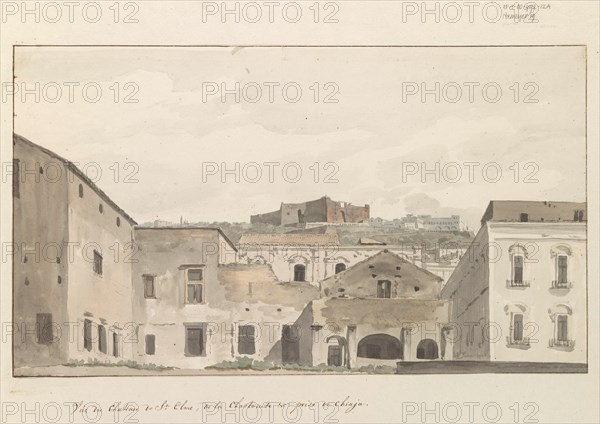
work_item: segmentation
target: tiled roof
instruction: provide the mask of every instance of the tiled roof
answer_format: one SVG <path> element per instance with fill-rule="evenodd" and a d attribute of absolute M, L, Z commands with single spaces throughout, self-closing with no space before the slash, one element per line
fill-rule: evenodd
<path fill-rule="evenodd" d="M 250 233 L 242 235 L 238 243 L 240 245 L 250 244 L 265 245 L 335 245 L 339 245 L 339 241 L 336 233 L 322 234 L 301 234 L 295 233 L 273 234 L 261 234 Z"/>

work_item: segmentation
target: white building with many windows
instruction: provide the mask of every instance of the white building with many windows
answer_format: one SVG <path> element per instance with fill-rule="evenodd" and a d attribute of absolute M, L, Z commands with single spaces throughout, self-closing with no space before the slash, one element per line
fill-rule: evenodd
<path fill-rule="evenodd" d="M 586 302 L 586 204 L 570 202 L 491 201 L 482 219 L 482 225 L 474 241 L 459 263 L 442 292 L 442 297 L 453 302 L 452 320 L 454 329 L 453 358 L 472 360 L 587 363 Z"/>

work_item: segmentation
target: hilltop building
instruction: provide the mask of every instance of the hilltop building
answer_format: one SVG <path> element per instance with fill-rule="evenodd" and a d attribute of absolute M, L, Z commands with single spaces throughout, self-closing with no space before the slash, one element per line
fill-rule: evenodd
<path fill-rule="evenodd" d="M 586 266 L 586 204 L 565 202 L 491 202 L 482 219 L 482 227 L 466 253 L 457 250 L 443 257 L 439 267 L 429 266 L 428 254 L 413 246 L 396 246 L 363 236 L 357 245 L 341 246 L 336 233 L 245 234 L 235 246 L 220 229 L 180 225 L 140 226 L 71 162 L 15 134 L 13 141 L 13 323 L 11 327 L 15 370 L 88 361 L 118 363 L 122 360 L 197 370 L 244 356 L 258 360 L 279 363 L 340 366 L 352 369 L 376 365 L 392 365 L 399 361 L 463 360 L 554 362 L 583 363 L 587 361 Z M 458 261 L 457 267 L 444 287 L 444 273 Z M 490 343 L 489 325 L 497 325 L 497 337 Z M 368 205 L 352 219 L 368 215 Z M 326 219 L 340 219 L 341 211 L 334 213 Z M 492 257 L 489 246 L 499 249 Z"/>
<path fill-rule="evenodd" d="M 332 223 L 336 224 L 351 223 L 360 223 L 368 221 L 370 214 L 370 205 L 356 206 L 346 202 L 333 201 L 329 197 L 325 196 L 317 200 L 294 204 L 282 203 L 278 211 L 261 214 L 251 216 L 250 222 L 254 224 L 259 223 L 270 224 L 276 226 L 292 226 L 303 225 L 307 223 Z"/>

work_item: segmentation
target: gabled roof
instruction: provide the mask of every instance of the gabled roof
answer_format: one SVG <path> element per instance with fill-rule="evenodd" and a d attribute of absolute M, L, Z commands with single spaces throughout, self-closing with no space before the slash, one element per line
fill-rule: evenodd
<path fill-rule="evenodd" d="M 437 299 L 443 279 L 427 270 L 419 267 L 400 256 L 385 249 L 378 253 L 348 268 L 321 281 L 320 284 L 325 297 L 377 297 L 378 284 L 382 281 L 391 282 L 391 298 L 420 298 Z"/>
<path fill-rule="evenodd" d="M 13 143 L 19 142 L 35 148 L 61 162 L 84 182 L 100 197 L 109 205 L 125 218 L 131 225 L 137 225 L 137 222 L 122 209 L 105 193 L 99 188 L 96 185 L 93 181 L 73 163 L 52 151 L 45 148 L 32 142 L 26 138 L 15 133 L 13 135 Z"/>
<path fill-rule="evenodd" d="M 389 249 L 384 249 L 378 253 L 363 260 L 346 269 L 342 273 L 331 276 L 323 280 L 324 282 L 330 279 L 340 278 L 344 274 L 360 268 L 367 267 L 373 262 L 377 262 L 383 259 L 388 258 L 407 265 L 414 268 L 425 275 L 440 282 L 444 280 L 440 277 L 423 268 L 419 267 L 401 256 L 388 250 Z"/>
<path fill-rule="evenodd" d="M 313 234 L 286 233 L 282 234 L 264 234 L 248 233 L 242 235 L 237 245 L 246 245 L 250 244 L 263 245 L 316 245 L 320 246 L 333 245 L 339 245 L 337 233 Z"/>

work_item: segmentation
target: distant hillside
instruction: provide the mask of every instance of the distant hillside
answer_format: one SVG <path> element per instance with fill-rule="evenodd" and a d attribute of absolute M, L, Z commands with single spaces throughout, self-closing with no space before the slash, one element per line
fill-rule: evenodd
<path fill-rule="evenodd" d="M 408 244 L 413 245 L 430 247 L 436 244 L 446 244 L 455 243 L 466 247 L 472 240 L 475 236 L 470 232 L 461 232 L 457 231 L 451 232 L 430 232 L 410 230 L 398 228 L 357 227 L 356 227 L 339 227 L 337 230 L 339 239 L 341 244 L 358 244 L 360 238 L 369 238 L 391 245 Z"/>
<path fill-rule="evenodd" d="M 208 227 L 220 227 L 233 243 L 237 243 L 243 233 L 279 234 L 284 233 L 322 233 L 336 231 L 341 245 L 358 245 L 361 238 L 369 238 L 390 245 L 398 245 L 402 244 L 420 246 L 430 249 L 438 245 L 450 247 L 453 243 L 466 248 L 475 236 L 472 232 L 430 232 L 410 230 L 392 227 L 348 226 L 325 226 L 308 229 L 303 229 L 295 227 L 284 227 L 267 224 L 234 223 L 226 222 L 198 222 L 185 225 Z"/>

